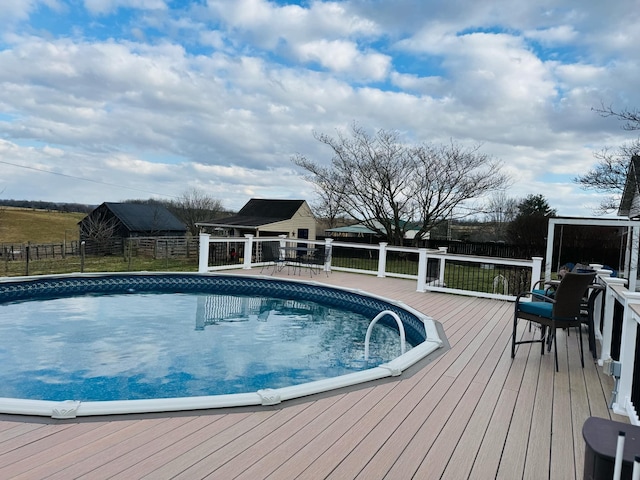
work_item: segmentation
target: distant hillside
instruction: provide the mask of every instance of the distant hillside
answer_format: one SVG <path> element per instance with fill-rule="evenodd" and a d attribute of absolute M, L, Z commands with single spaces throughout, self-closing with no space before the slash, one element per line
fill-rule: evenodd
<path fill-rule="evenodd" d="M 69 241 L 78 239 L 78 222 L 85 217 L 86 213 L 39 210 L 10 207 L 0 207 L 0 243 L 57 243 L 65 240 Z"/>
<path fill-rule="evenodd" d="M 15 207 L 33 209 L 39 209 L 66 212 L 70 212 L 89 213 L 96 207 L 92 205 L 73 203 L 52 202 L 42 201 L 21 200 L 9 199 L 0 199 L 0 207 L 4 206 L 7 207 Z"/>

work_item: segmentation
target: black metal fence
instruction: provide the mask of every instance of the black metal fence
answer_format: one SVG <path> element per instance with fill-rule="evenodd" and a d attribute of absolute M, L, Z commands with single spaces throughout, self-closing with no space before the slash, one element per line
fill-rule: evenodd
<path fill-rule="evenodd" d="M 448 260 L 446 264 L 444 279 L 446 287 L 477 292 L 501 295 L 511 295 L 516 296 L 521 293 L 529 291 L 531 287 L 531 269 L 512 265 L 506 265 L 487 263 L 468 262 L 457 260 Z"/>

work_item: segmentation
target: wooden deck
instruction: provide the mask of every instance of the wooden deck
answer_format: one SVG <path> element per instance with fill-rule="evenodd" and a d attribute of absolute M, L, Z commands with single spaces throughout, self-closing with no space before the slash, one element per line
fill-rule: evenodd
<path fill-rule="evenodd" d="M 452 348 L 433 361 L 392 381 L 386 381 L 286 402 L 278 406 L 64 420 L 0 415 L 0 479 L 142 478 L 229 479 L 437 479 L 582 479 L 584 458 L 583 423 L 590 415 L 627 422 L 607 409 L 613 384 L 585 354 L 585 369 L 581 369 L 576 334 L 558 334 L 560 371 L 555 373 L 553 354 L 541 356 L 539 347 L 520 346 L 514 361 L 510 356 L 513 303 L 434 293 L 416 293 L 414 281 L 333 272 L 330 276 L 318 275 L 313 280 L 362 289 L 404 302 L 441 322 Z"/>

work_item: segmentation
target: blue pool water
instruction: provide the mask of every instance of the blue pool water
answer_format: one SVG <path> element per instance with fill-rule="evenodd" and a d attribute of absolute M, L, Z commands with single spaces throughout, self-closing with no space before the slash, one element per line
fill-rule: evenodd
<path fill-rule="evenodd" d="M 449 348 L 440 323 L 407 305 L 354 289 L 337 288 L 310 281 L 276 279 L 272 277 L 200 273 L 154 273 L 142 272 L 57 275 L 0 279 L 0 413 L 48 416 L 62 420 L 82 416 L 221 408 L 255 405 L 274 405 L 295 398 L 401 375 L 406 369 Z M 363 357 L 367 325 L 375 319 L 368 364 Z M 399 327 L 406 333 L 408 352 L 401 354 Z"/>
<path fill-rule="evenodd" d="M 261 389 L 286 387 L 370 368 L 400 355 L 399 331 L 380 323 L 373 331 L 369 363 L 363 360 L 364 340 L 371 317 L 307 300 L 268 297 L 209 294 L 176 294 L 128 293 L 112 295 L 87 295 L 32 301 L 11 302 L 0 306 L 0 397 L 63 401 L 67 400 L 94 401 L 181 397 L 251 392 Z"/>

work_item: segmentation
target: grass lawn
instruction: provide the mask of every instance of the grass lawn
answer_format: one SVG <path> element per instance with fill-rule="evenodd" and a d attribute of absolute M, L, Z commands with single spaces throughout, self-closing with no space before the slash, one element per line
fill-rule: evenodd
<path fill-rule="evenodd" d="M 502 281 L 494 286 L 494 281 L 499 274 L 507 279 L 509 293 L 515 294 L 528 289 L 530 279 L 517 269 L 484 269 L 478 264 L 458 264 L 451 262 L 447 262 L 445 267 L 444 282 L 447 287 L 456 289 L 492 293 L 496 287 L 499 287 L 496 293 L 504 293 Z M 341 258 L 333 256 L 332 266 L 344 267 L 370 271 L 377 271 L 377 259 L 355 258 Z M 386 272 L 409 275 L 417 275 L 418 266 L 417 262 L 408 261 L 388 260 L 386 264 Z"/>
<path fill-rule="evenodd" d="M 83 213 L 74 213 L 5 207 L 1 207 L 0 212 L 0 243 L 8 244 L 33 243 L 62 243 L 65 239 L 69 241 L 78 239 L 78 222 L 87 216 Z"/>
<path fill-rule="evenodd" d="M 144 257 L 134 257 L 129 261 L 117 256 L 106 256 L 104 257 L 86 257 L 84 264 L 84 272 L 117 272 L 140 271 L 159 271 L 198 272 L 198 259 L 156 259 Z M 76 256 L 69 256 L 64 259 L 59 258 L 44 260 L 31 260 L 29 264 L 29 275 L 58 274 L 80 272 L 82 267 L 80 257 Z M 22 261 L 5 261 L 0 263 L 0 276 L 21 276 L 26 274 L 26 263 Z"/>

